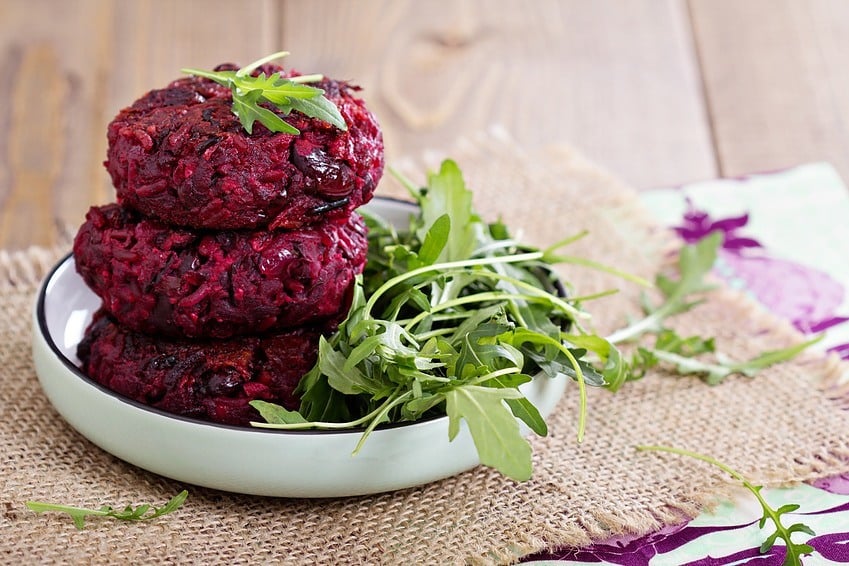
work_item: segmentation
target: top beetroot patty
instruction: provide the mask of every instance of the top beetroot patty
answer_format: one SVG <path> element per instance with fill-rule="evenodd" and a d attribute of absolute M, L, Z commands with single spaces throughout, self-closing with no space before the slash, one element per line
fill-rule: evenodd
<path fill-rule="evenodd" d="M 255 124 L 252 135 L 247 133 L 231 110 L 232 97 L 229 89 L 204 78 L 188 77 L 173 82 L 165 88 L 149 92 L 115 117 L 108 127 L 108 158 L 105 163 L 122 204 L 175 225 L 197 228 L 232 229 L 264 227 L 292 229 L 334 218 L 340 219 L 370 199 L 383 172 L 383 142 L 379 125 L 360 99 L 351 94 L 357 89 L 345 83 L 326 79 L 312 84 L 337 106 L 348 127 L 347 131 L 295 111 L 283 118 L 302 133 L 298 135 L 271 132 L 259 123 Z M 268 64 L 257 71 L 272 73 L 282 69 Z M 234 65 L 221 65 L 216 70 L 235 69 Z"/>

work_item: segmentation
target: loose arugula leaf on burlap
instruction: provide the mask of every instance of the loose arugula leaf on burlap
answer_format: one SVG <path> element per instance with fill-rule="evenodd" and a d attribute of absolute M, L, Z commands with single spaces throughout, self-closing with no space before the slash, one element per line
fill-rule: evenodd
<path fill-rule="evenodd" d="M 343 130 L 347 130 L 347 125 L 335 104 L 324 96 L 324 90 L 303 84 L 323 79 L 322 75 L 308 75 L 285 78 L 278 73 L 267 75 L 263 72 L 257 76 L 250 75 L 260 66 L 273 60 L 287 56 L 289 52 L 278 52 L 251 63 L 236 71 L 209 71 L 197 69 L 185 68 L 181 72 L 206 78 L 231 89 L 233 102 L 232 110 L 248 133 L 252 135 L 253 125 L 257 120 L 271 131 L 298 135 L 299 130 L 285 121 L 277 113 L 259 104 L 264 103 L 273 105 L 280 114 L 287 115 L 294 109 L 307 116 L 321 120 Z"/>
<path fill-rule="evenodd" d="M 38 513 L 47 512 L 59 512 L 69 514 L 78 530 L 84 529 L 86 517 L 106 517 L 126 521 L 148 521 L 176 511 L 184 502 L 188 496 L 188 492 L 184 490 L 172 498 L 164 505 L 158 508 L 148 504 L 139 505 L 138 507 L 126 506 L 123 510 L 115 509 L 110 506 L 103 506 L 98 509 L 91 509 L 51 503 L 31 501 L 26 502 L 27 508 Z"/>
<path fill-rule="evenodd" d="M 796 533 L 804 533 L 814 537 L 815 533 L 809 526 L 799 523 L 785 527 L 781 521 L 782 515 L 796 511 L 800 506 L 795 504 L 784 505 L 778 509 L 771 508 L 760 492 L 764 488 L 753 484 L 747 478 L 727 465 L 709 456 L 691 451 L 665 446 L 636 446 L 639 451 L 656 451 L 672 453 L 698 459 L 721 469 L 737 480 L 755 496 L 762 509 L 763 513 L 759 521 L 759 528 L 763 529 L 768 521 L 772 522 L 776 530 L 770 534 L 760 547 L 760 552 L 765 553 L 771 549 L 778 538 L 782 539 L 785 543 L 786 552 L 783 564 L 787 566 L 801 566 L 801 556 L 813 553 L 814 548 L 807 544 L 792 541 L 792 535 Z"/>
<path fill-rule="evenodd" d="M 649 370 L 664 362 L 672 367 L 678 375 L 698 374 L 708 385 L 717 385 L 729 376 L 737 374 L 752 378 L 761 370 L 781 362 L 789 361 L 811 346 L 821 340 L 823 335 L 786 348 L 765 352 L 747 361 L 736 361 L 717 352 L 712 362 L 695 357 L 708 353 L 715 353 L 714 340 L 693 336 L 684 339 L 670 329 L 664 329 L 657 335 L 654 346 L 641 346 L 637 348 L 628 363 L 629 372 L 628 381 L 643 378 Z"/>
<path fill-rule="evenodd" d="M 663 322 L 668 317 L 688 311 L 703 302 L 703 298 L 692 299 L 691 295 L 699 295 L 715 288 L 705 280 L 716 260 L 718 249 L 722 242 L 722 234 L 717 231 L 695 244 L 683 246 L 679 253 L 678 266 L 679 278 L 676 280 L 661 274 L 656 277 L 655 284 L 665 299 L 658 305 L 652 305 L 646 297 L 642 303 L 646 317 L 606 337 L 608 341 L 615 344 L 632 340 L 647 332 L 658 332 L 663 330 Z"/>

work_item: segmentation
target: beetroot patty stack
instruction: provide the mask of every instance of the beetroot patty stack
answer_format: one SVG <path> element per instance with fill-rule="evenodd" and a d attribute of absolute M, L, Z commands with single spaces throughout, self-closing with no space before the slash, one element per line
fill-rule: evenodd
<path fill-rule="evenodd" d="M 319 335 L 332 331 L 347 313 L 355 277 L 364 267 L 367 249 L 365 224 L 353 209 L 370 200 L 383 171 L 383 145 L 379 126 L 349 85 L 327 79 L 314 83 L 338 109 L 348 130 L 292 110 L 285 119 L 301 132 L 296 135 L 255 127 L 249 135 L 233 112 L 231 89 L 207 79 L 192 77 L 175 81 L 164 89 L 152 91 L 124 110 L 109 124 L 107 168 L 117 192 L 118 203 L 91 209 L 74 242 L 77 271 L 103 302 L 78 349 L 84 372 L 99 383 L 134 400 L 178 414 L 228 424 L 243 425 L 259 417 L 248 402 L 262 398 L 296 410 L 295 386 L 315 362 Z M 279 67 L 267 65 L 253 72 L 286 76 Z M 236 70 L 231 66 L 221 66 L 216 71 Z"/>

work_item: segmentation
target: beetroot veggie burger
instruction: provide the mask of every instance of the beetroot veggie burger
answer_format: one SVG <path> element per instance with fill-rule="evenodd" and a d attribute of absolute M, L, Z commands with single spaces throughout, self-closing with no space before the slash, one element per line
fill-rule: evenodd
<path fill-rule="evenodd" d="M 340 120 L 336 125 L 293 109 L 284 122 L 298 132 L 273 131 L 263 125 L 247 131 L 232 111 L 232 89 L 206 78 L 190 77 L 175 81 L 162 90 L 153 90 L 119 113 L 108 127 L 108 159 L 105 164 L 112 178 L 120 203 L 171 224 L 196 228 L 229 229 L 264 227 L 289 229 L 345 217 L 370 199 L 383 172 L 383 140 L 376 120 L 347 83 L 324 79 L 304 88 L 321 89 L 326 100 L 337 106 Z M 253 74 L 290 76 L 279 67 L 265 64 Z M 221 65 L 215 69 L 218 74 L 237 72 L 233 65 Z M 294 105 L 306 104 L 300 97 Z"/>
<path fill-rule="evenodd" d="M 261 417 L 249 403 L 259 399 L 297 409 L 296 386 L 315 363 L 320 335 L 331 333 L 347 314 L 356 276 L 364 270 L 368 246 L 365 223 L 353 210 L 370 200 L 384 169 L 382 134 L 376 121 L 348 83 L 287 71 L 267 63 L 283 54 L 275 54 L 242 68 L 222 64 L 213 71 L 185 70 L 192 75 L 148 93 L 119 113 L 108 128 L 107 168 L 117 192 L 118 203 L 91 208 L 76 237 L 73 249 L 77 270 L 103 303 L 77 349 L 83 371 L 92 379 L 122 395 L 172 413 L 228 424 L 245 425 Z"/>

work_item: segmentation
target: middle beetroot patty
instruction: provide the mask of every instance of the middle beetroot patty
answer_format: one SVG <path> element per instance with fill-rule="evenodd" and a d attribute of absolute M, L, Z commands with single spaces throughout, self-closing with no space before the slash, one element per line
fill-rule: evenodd
<path fill-rule="evenodd" d="M 75 239 L 73 251 L 77 270 L 91 289 L 103 300 L 103 307 L 122 324 L 135 331 L 163 336 L 197 338 L 221 338 L 287 328 L 344 317 L 349 306 L 353 281 L 364 267 L 368 245 L 364 222 L 356 213 L 344 220 L 291 231 L 235 231 L 205 232 L 176 228 L 140 216 L 134 212 L 113 204 L 91 208 Z"/>

